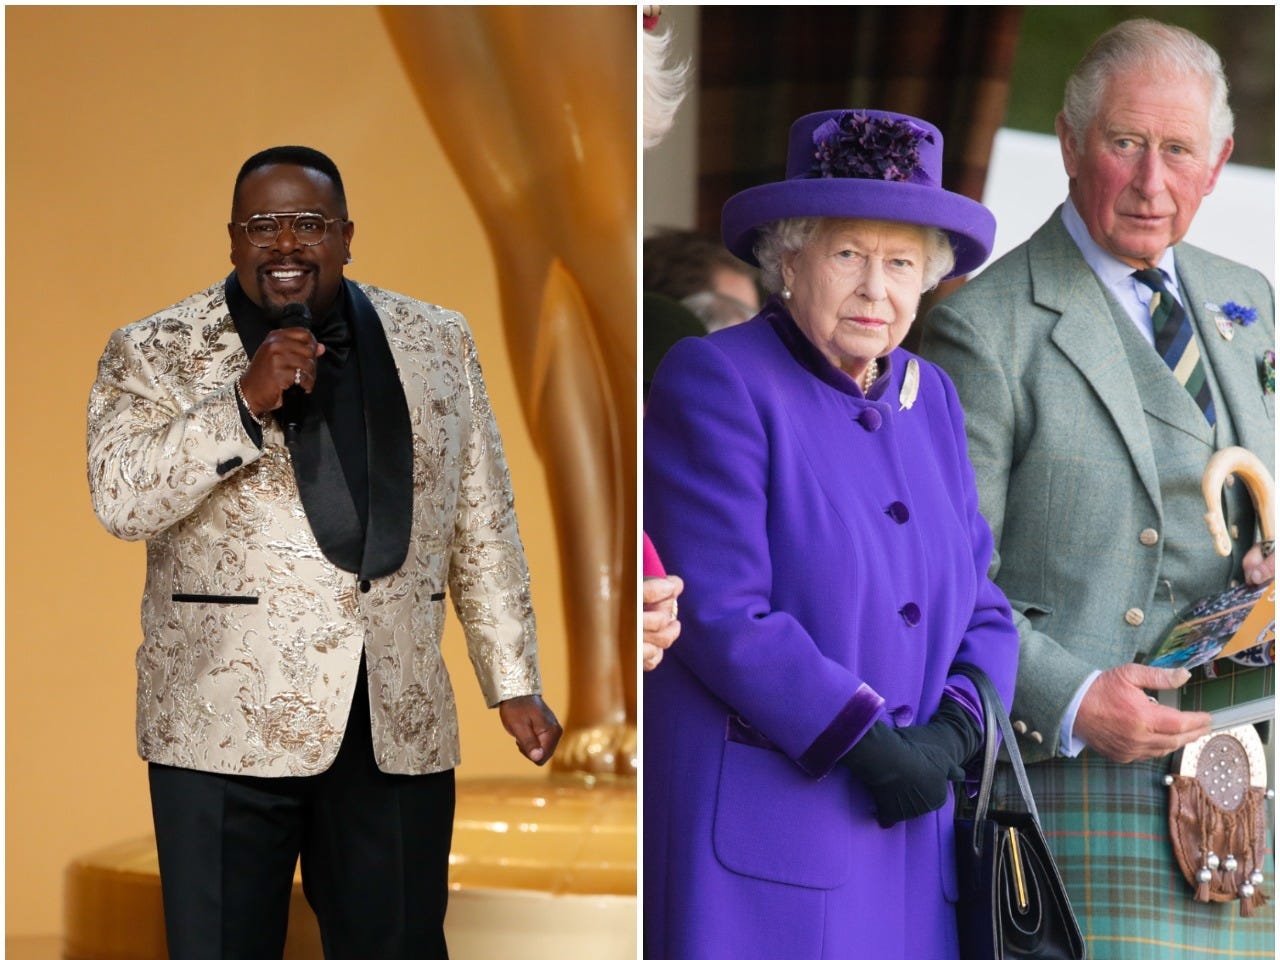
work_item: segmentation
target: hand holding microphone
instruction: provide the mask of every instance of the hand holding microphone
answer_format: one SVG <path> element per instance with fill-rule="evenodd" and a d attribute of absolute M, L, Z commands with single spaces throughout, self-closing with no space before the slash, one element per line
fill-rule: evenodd
<path fill-rule="evenodd" d="M 270 411 L 279 411 L 277 416 L 289 440 L 295 439 L 306 410 L 307 396 L 316 384 L 316 361 L 325 351 L 324 345 L 317 342 L 310 329 L 312 318 L 305 303 L 290 303 L 283 310 L 280 327 L 270 333 L 256 352 L 247 371 L 241 377 L 240 386 L 244 399 L 254 416 L 260 418 Z"/>
<path fill-rule="evenodd" d="M 287 442 L 292 443 L 297 439 L 302 421 L 306 411 L 307 395 L 315 381 L 315 358 L 318 354 L 318 350 L 311 359 L 311 372 L 310 385 L 304 390 L 302 385 L 303 375 L 302 367 L 296 367 L 294 374 L 294 385 L 285 388 L 278 418 L 282 425 Z M 314 336 L 311 331 L 312 319 L 309 309 L 305 303 L 289 303 L 281 313 L 280 328 L 302 328 L 314 344 Z"/>

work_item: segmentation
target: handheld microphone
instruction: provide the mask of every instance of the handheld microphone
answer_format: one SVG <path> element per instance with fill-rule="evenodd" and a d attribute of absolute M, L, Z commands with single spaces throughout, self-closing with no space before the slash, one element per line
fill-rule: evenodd
<path fill-rule="evenodd" d="M 278 416 L 283 428 L 287 442 L 296 441 L 299 435 L 301 423 L 305 415 L 308 402 L 308 396 L 301 386 L 295 385 L 285 389 Z M 285 306 L 281 315 L 280 327 L 303 327 L 310 330 L 312 326 L 312 316 L 306 303 L 290 303 Z"/>

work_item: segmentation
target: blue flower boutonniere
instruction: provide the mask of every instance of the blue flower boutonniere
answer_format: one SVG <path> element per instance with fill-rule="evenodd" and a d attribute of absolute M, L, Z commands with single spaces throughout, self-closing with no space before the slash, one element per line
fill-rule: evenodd
<path fill-rule="evenodd" d="M 1236 324 L 1247 327 L 1255 323 L 1257 318 L 1257 312 L 1255 308 L 1240 305 L 1232 301 L 1228 301 L 1220 306 L 1216 304 L 1206 302 L 1205 307 L 1213 316 L 1214 324 L 1223 338 L 1229 341 L 1233 339 Z"/>
<path fill-rule="evenodd" d="M 1256 321 L 1257 315 L 1256 309 L 1239 305 L 1231 301 L 1222 305 L 1222 311 L 1227 317 L 1243 326 L 1250 326 Z"/>

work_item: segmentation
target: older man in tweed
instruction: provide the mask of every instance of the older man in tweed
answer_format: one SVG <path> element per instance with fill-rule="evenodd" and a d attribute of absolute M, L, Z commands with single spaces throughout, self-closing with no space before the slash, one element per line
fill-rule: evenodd
<path fill-rule="evenodd" d="M 1188 674 L 1137 665 L 1183 607 L 1240 579 L 1260 583 L 1274 576 L 1274 563 L 1254 542 L 1254 509 L 1239 483 L 1225 494 L 1228 523 L 1237 533 L 1230 558 L 1217 557 L 1204 525 L 1199 481 L 1210 455 L 1225 446 L 1242 445 L 1270 464 L 1274 457 L 1274 399 L 1267 385 L 1268 353 L 1274 346 L 1273 291 L 1259 273 L 1180 242 L 1231 152 L 1233 123 L 1220 61 L 1213 49 L 1185 30 L 1141 19 L 1121 24 L 1098 39 L 1070 77 L 1057 129 L 1069 182 L 1069 198 L 1032 237 L 930 313 L 921 350 L 952 375 L 963 404 L 982 507 L 997 539 L 992 574 L 1012 602 L 1021 638 L 1019 677 L 1013 712 L 1044 824 L 1094 959 L 1176 960 L 1274 955 L 1274 912 L 1268 904 L 1246 919 L 1230 904 L 1197 902 L 1174 861 L 1167 822 L 1169 754 L 1208 731 L 1210 716 L 1158 704 L 1147 693 L 1181 686 Z M 1177 363 L 1170 363 L 1151 310 L 1157 291 L 1167 310 L 1176 299 L 1183 332 Z"/>

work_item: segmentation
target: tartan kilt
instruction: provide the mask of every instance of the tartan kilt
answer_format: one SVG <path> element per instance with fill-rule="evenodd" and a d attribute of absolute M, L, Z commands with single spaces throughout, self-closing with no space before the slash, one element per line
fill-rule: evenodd
<path fill-rule="evenodd" d="M 1084 936 L 1090 960 L 1176 960 L 1275 957 L 1275 918 L 1274 834 L 1269 829 L 1263 886 L 1269 902 L 1247 919 L 1240 917 L 1238 903 L 1197 903 L 1174 858 L 1168 827 L 1169 789 L 1161 782 L 1170 769 L 1170 758 L 1121 764 L 1085 752 L 1079 758 L 1052 760 L 1028 766 L 1027 773 L 1044 830 Z M 994 790 L 994 802 L 1015 809 L 1023 806 L 1007 764 L 1000 765 Z"/>

